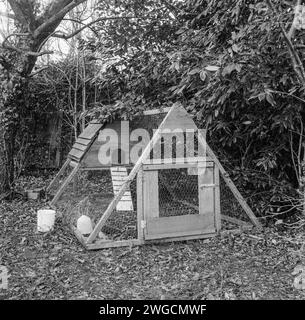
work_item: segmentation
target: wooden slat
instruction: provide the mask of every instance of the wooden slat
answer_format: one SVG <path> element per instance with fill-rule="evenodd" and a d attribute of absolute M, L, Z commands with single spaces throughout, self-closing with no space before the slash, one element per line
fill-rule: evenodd
<path fill-rule="evenodd" d="M 242 226 L 248 226 L 250 225 L 246 222 L 237 218 L 228 216 L 226 215 L 221 215 L 221 219 L 225 221 L 229 222 Z"/>
<path fill-rule="evenodd" d="M 122 201 L 123 200 L 131 199 L 131 196 L 130 191 L 126 191 L 122 197 Z M 119 191 L 121 189 L 118 189 L 115 191 Z"/>
<path fill-rule="evenodd" d="M 83 138 L 88 139 L 90 140 L 96 136 L 98 132 L 103 126 L 102 124 L 89 124 L 85 129 L 79 136 L 79 138 Z"/>
<path fill-rule="evenodd" d="M 119 186 L 114 186 L 113 189 L 115 194 L 117 194 L 119 191 L 121 187 L 121 185 Z M 123 196 L 131 196 L 131 195 L 130 191 L 127 190 L 124 194 Z"/>
<path fill-rule="evenodd" d="M 113 187 L 119 187 L 123 184 L 126 179 L 126 178 L 123 180 L 118 181 L 116 180 L 112 181 Z"/>
<path fill-rule="evenodd" d="M 206 168 L 199 168 L 198 170 L 204 169 L 202 173 L 199 172 L 198 179 L 198 187 L 199 207 L 199 214 L 206 215 L 210 215 L 212 214 L 214 216 L 215 209 L 214 204 L 214 167 L 210 167 Z M 206 187 L 202 188 L 201 185 L 205 186 L 210 185 L 210 187 Z"/>
<path fill-rule="evenodd" d="M 107 240 L 106 241 L 104 240 L 97 241 L 94 243 L 86 243 L 86 248 L 89 250 L 93 250 L 110 248 L 123 247 L 125 246 L 130 247 L 140 245 L 143 243 L 137 239 L 132 239 L 130 240 L 115 241 Z"/>
<path fill-rule="evenodd" d="M 185 241 L 196 240 L 205 239 L 213 237 L 214 237 L 218 234 L 215 232 L 208 233 L 207 231 L 207 233 L 191 235 L 174 237 L 165 238 L 155 239 L 146 239 L 145 242 L 147 244 L 156 244 L 172 242 L 179 241 Z"/>
<path fill-rule="evenodd" d="M 125 174 L 126 170 L 126 167 L 122 166 L 120 167 L 116 167 L 116 172 L 124 172 Z"/>
<path fill-rule="evenodd" d="M 71 149 L 76 149 L 82 151 L 86 151 L 88 148 L 88 146 L 84 146 L 84 145 L 78 143 L 74 143 L 73 148 Z"/>
<path fill-rule="evenodd" d="M 154 218 L 156 219 L 148 220 L 146 221 L 147 231 L 144 239 L 152 239 L 169 237 L 182 236 L 194 235 L 196 234 L 211 233 L 215 232 L 214 217 L 210 215 L 204 215 L 195 214 L 191 215 L 186 215 L 170 217 Z"/>
<path fill-rule="evenodd" d="M 109 248 L 126 247 L 130 247 L 143 245 L 144 243 L 151 244 L 157 244 L 178 241 L 184 241 L 195 240 L 204 239 L 208 238 L 213 237 L 217 234 L 215 232 L 213 233 L 207 233 L 199 235 L 193 235 L 181 237 L 177 237 L 161 239 L 152 239 L 145 241 L 147 240 L 144 241 L 140 239 L 124 240 L 120 241 L 107 241 L 103 240 L 97 241 L 94 243 L 87 244 L 85 245 L 86 249 L 91 250 L 105 249 Z"/>
<path fill-rule="evenodd" d="M 158 139 L 158 140 L 153 149 L 153 152 L 152 159 L 156 160 L 157 158 L 160 162 L 162 161 L 161 158 L 161 139 Z"/>
<path fill-rule="evenodd" d="M 121 157 L 122 164 L 127 165 L 129 164 L 129 147 L 133 148 L 131 147 L 137 143 L 132 141 L 127 141 L 128 137 L 128 127 L 124 124 L 119 121 L 115 121 L 112 123 L 106 124 L 99 132 L 97 137 L 92 144 L 89 150 L 86 154 L 83 160 L 83 166 L 91 168 L 94 167 L 107 166 L 111 167 L 115 165 L 117 166 L 121 165 L 118 162 L 119 158 L 118 156 L 119 154 L 118 149 L 121 149 Z M 103 163 L 102 161 L 104 156 L 101 152 L 101 150 L 107 151 L 105 149 L 111 149 L 111 156 L 105 159 L 109 163 Z M 121 142 L 119 138 L 123 136 L 125 138 Z"/>
<path fill-rule="evenodd" d="M 82 144 L 82 145 L 86 146 L 91 145 L 89 144 L 93 141 L 91 139 L 87 139 L 79 137 L 78 137 L 75 142 L 76 143 Z"/>
<path fill-rule="evenodd" d="M 127 171 L 125 170 L 122 170 L 118 171 L 113 171 L 113 178 L 115 179 L 117 176 L 119 181 L 122 177 L 124 177 L 128 176 L 126 175 Z"/>
<path fill-rule="evenodd" d="M 173 136 L 170 134 L 162 133 L 162 136 L 164 140 L 164 145 L 163 143 L 164 149 L 164 161 L 173 161 L 173 144 L 172 140 Z M 170 130 L 169 128 L 168 130 Z"/>
<path fill-rule="evenodd" d="M 215 166 L 214 171 L 214 180 L 215 186 L 214 191 L 215 209 L 215 219 L 216 229 L 218 233 L 221 229 L 221 215 L 220 196 L 220 187 L 219 174 L 219 170 L 217 166 Z"/>
<path fill-rule="evenodd" d="M 85 153 L 83 152 L 85 151 L 81 151 L 76 149 L 72 149 L 69 153 L 69 157 L 70 156 L 77 160 L 81 160 L 81 159 Z"/>
<path fill-rule="evenodd" d="M 68 165 L 70 164 L 71 160 L 69 159 L 67 159 L 62 167 L 53 179 L 49 185 L 46 190 L 46 193 L 48 193 L 53 187 L 57 180 L 65 171 Z"/>
<path fill-rule="evenodd" d="M 70 160 L 69 166 L 70 165 L 71 167 L 75 167 L 80 163 L 77 161 Z"/>
<path fill-rule="evenodd" d="M 140 168 L 140 169 L 137 175 L 137 228 L 138 240 L 142 242 L 143 244 L 144 238 L 144 229 L 142 226 L 142 221 L 144 220 L 144 216 L 143 197 L 143 168 Z"/>
<path fill-rule="evenodd" d="M 158 217 L 159 217 L 159 196 L 158 175 L 158 171 L 145 171 L 144 174 L 143 190 L 144 204 L 144 214 L 145 220 L 152 219 Z"/>
<path fill-rule="evenodd" d="M 83 167 L 83 160 L 82 163 L 82 168 L 81 166 L 80 170 L 85 171 L 100 171 L 105 170 L 103 171 L 107 171 L 111 168 L 109 166 L 105 166 L 91 167 Z M 126 166 L 127 168 L 131 168 L 131 170 L 133 166 L 131 164 L 130 166 Z"/>
<path fill-rule="evenodd" d="M 50 203 L 50 205 L 51 207 L 55 205 L 55 204 L 58 200 L 62 194 L 67 185 L 68 185 L 77 173 L 80 167 L 80 164 L 78 164 L 72 171 L 68 177 L 66 179 L 59 189 Z"/>
<path fill-rule="evenodd" d="M 118 176 L 115 172 L 115 175 L 112 175 L 112 181 L 118 183 L 122 184 L 122 182 L 124 182 L 126 180 L 127 176 L 127 171 L 125 175 L 122 175 Z"/>
<path fill-rule="evenodd" d="M 186 157 L 194 157 L 195 155 L 195 146 L 194 142 L 195 134 L 194 130 L 190 129 L 187 129 L 186 132 L 186 144 L 185 142 L 186 150 Z"/>
<path fill-rule="evenodd" d="M 132 201 L 122 201 L 120 200 L 116 207 L 116 210 L 119 211 L 133 211 L 133 206 Z"/>
<path fill-rule="evenodd" d="M 165 163 L 163 164 L 147 164 L 143 165 L 143 168 L 145 171 L 150 170 L 157 170 L 172 169 L 189 168 L 193 168 L 194 170 L 194 172 L 190 172 L 195 175 L 199 174 L 198 173 L 197 167 L 198 169 L 198 163 Z M 214 166 L 214 163 L 212 162 L 207 162 L 201 165 L 204 167 L 205 167 L 209 168 Z"/>
<path fill-rule="evenodd" d="M 131 204 L 132 201 L 130 196 L 126 196 L 124 194 L 119 203 L 122 202 L 130 202 Z"/>
<path fill-rule="evenodd" d="M 167 164 L 196 164 L 200 162 L 213 162 L 212 158 L 210 157 L 185 157 L 183 158 L 165 159 L 147 159 L 143 161 L 143 164 Z"/>

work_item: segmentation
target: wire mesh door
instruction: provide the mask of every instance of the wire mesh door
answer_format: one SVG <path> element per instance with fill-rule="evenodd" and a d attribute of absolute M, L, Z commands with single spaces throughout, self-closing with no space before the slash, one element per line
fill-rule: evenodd
<path fill-rule="evenodd" d="M 215 212 L 218 206 L 215 189 L 219 187 L 215 179 L 215 170 L 213 162 L 206 162 L 199 165 L 196 163 L 145 165 L 143 169 L 143 205 L 145 224 L 145 240 L 168 238 L 196 236 L 211 234 L 215 234 L 216 228 Z"/>

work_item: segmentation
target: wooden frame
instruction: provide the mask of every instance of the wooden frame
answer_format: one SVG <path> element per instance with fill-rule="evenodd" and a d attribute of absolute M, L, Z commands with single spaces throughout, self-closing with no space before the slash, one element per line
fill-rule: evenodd
<path fill-rule="evenodd" d="M 202 134 L 184 108 L 178 104 L 174 104 L 171 108 L 162 110 L 143 111 L 143 115 L 152 115 L 167 112 L 167 113 L 160 125 L 147 145 L 125 181 L 121 186 L 93 230 L 89 237 L 83 237 L 75 228 L 73 231 L 78 239 L 86 248 L 90 250 L 128 246 L 142 245 L 148 243 L 179 241 L 204 238 L 214 236 L 218 233 L 223 234 L 221 230 L 221 219 L 238 225 L 240 230 L 247 229 L 251 226 L 243 221 L 238 219 L 222 215 L 220 211 L 220 200 L 219 175 L 221 174 L 224 180 L 243 209 L 250 219 L 254 226 L 259 227 L 261 226 L 258 220 L 228 175 L 215 155 L 206 142 Z M 147 208 L 143 196 L 146 192 L 150 194 L 151 190 L 145 190 L 144 172 L 151 172 L 151 179 L 155 179 L 157 171 L 165 168 L 169 169 L 176 168 L 197 168 L 203 162 L 207 168 L 214 168 L 212 176 L 212 180 L 208 184 L 205 180 L 199 181 L 198 188 L 202 188 L 202 192 L 207 194 L 209 199 L 214 199 L 213 207 L 214 215 L 208 215 L 197 218 L 209 221 L 214 225 L 214 229 L 200 230 L 195 230 L 197 226 L 194 222 L 188 224 L 188 220 L 183 216 L 175 221 L 168 218 L 168 224 L 173 232 L 168 233 L 161 231 L 166 228 L 156 221 L 153 226 L 158 233 L 157 237 L 153 239 L 145 233 L 146 224 L 145 217 L 145 211 Z M 134 179 L 137 179 L 137 239 L 118 241 L 97 239 L 98 234 Z M 155 159 L 152 162 L 149 158 L 151 151 L 159 144 L 161 131 L 175 129 L 177 125 L 186 130 L 198 130 L 198 142 L 206 150 L 206 155 L 200 155 L 199 157 L 181 158 L 176 158 L 174 162 L 170 159 Z M 78 139 L 70 156 L 62 168 L 53 180 L 47 190 L 50 190 L 54 185 L 56 180 L 64 171 L 69 164 L 73 166 L 73 170 L 57 192 L 50 205 L 54 205 L 67 185 L 73 178 L 79 170 L 101 170 L 110 168 L 101 166 L 92 168 L 84 168 L 82 165 L 82 159 L 88 151 L 102 126 L 96 122 L 92 122 L 88 129 L 88 132 L 84 132 Z M 200 210 L 200 205 L 196 208 Z M 152 192 L 149 197 L 153 196 Z"/>
<path fill-rule="evenodd" d="M 215 186 L 214 181 L 214 162 L 204 161 L 210 159 L 204 158 L 185 158 L 184 161 L 177 161 L 177 163 L 153 164 L 148 165 L 145 160 L 143 167 L 144 177 L 143 201 L 144 205 L 144 219 L 146 224 L 145 233 L 145 241 L 150 240 L 191 236 L 204 237 L 205 234 L 211 234 L 216 233 L 215 212 L 215 199 L 214 190 Z M 185 169 L 196 168 L 196 172 L 198 188 L 198 197 L 200 206 L 191 206 L 198 211 L 198 214 L 172 216 L 166 217 L 159 217 L 159 196 L 158 175 L 164 170 L 181 168 Z M 174 196 L 170 186 L 168 186 L 168 192 Z M 206 179 L 212 179 L 208 185 Z M 204 168 L 203 172 L 199 173 L 200 168 Z M 183 200 L 177 201 L 185 204 Z M 204 189 L 202 186 L 204 183 Z"/>

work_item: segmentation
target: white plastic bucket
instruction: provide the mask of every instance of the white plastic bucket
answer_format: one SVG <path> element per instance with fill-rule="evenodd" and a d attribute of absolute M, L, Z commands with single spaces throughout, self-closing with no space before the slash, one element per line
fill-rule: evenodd
<path fill-rule="evenodd" d="M 43 210 L 38 210 L 37 215 L 37 230 L 40 232 L 47 232 L 52 230 L 54 226 L 55 220 L 55 210 L 47 209 L 41 209 Z"/>
<path fill-rule="evenodd" d="M 86 235 L 91 234 L 91 233 L 93 230 L 92 222 L 90 218 L 91 217 L 85 216 L 87 215 L 82 215 L 77 221 L 77 228 L 78 230 L 82 235 Z"/>

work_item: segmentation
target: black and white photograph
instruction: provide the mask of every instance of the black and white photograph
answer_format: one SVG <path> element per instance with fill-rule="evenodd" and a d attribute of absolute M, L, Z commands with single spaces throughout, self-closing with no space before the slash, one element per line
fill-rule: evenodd
<path fill-rule="evenodd" d="M 267 301 L 293 301 L 305 299 L 305 1 L 299 0 L 0 0 L 0 317 L 6 301 L 77 301 L 73 316 L 87 319 L 174 316 L 197 316 L 204 319 L 214 319 L 224 306 L 242 314 L 239 304 L 249 302 L 248 315 L 255 303 Z M 17 305 L 9 304 L 11 312 L 19 311 Z M 55 315 L 57 303 L 48 311 Z M 80 300 L 96 302 L 86 306 Z M 47 305 L 43 304 L 43 312 L 48 313 Z"/>

